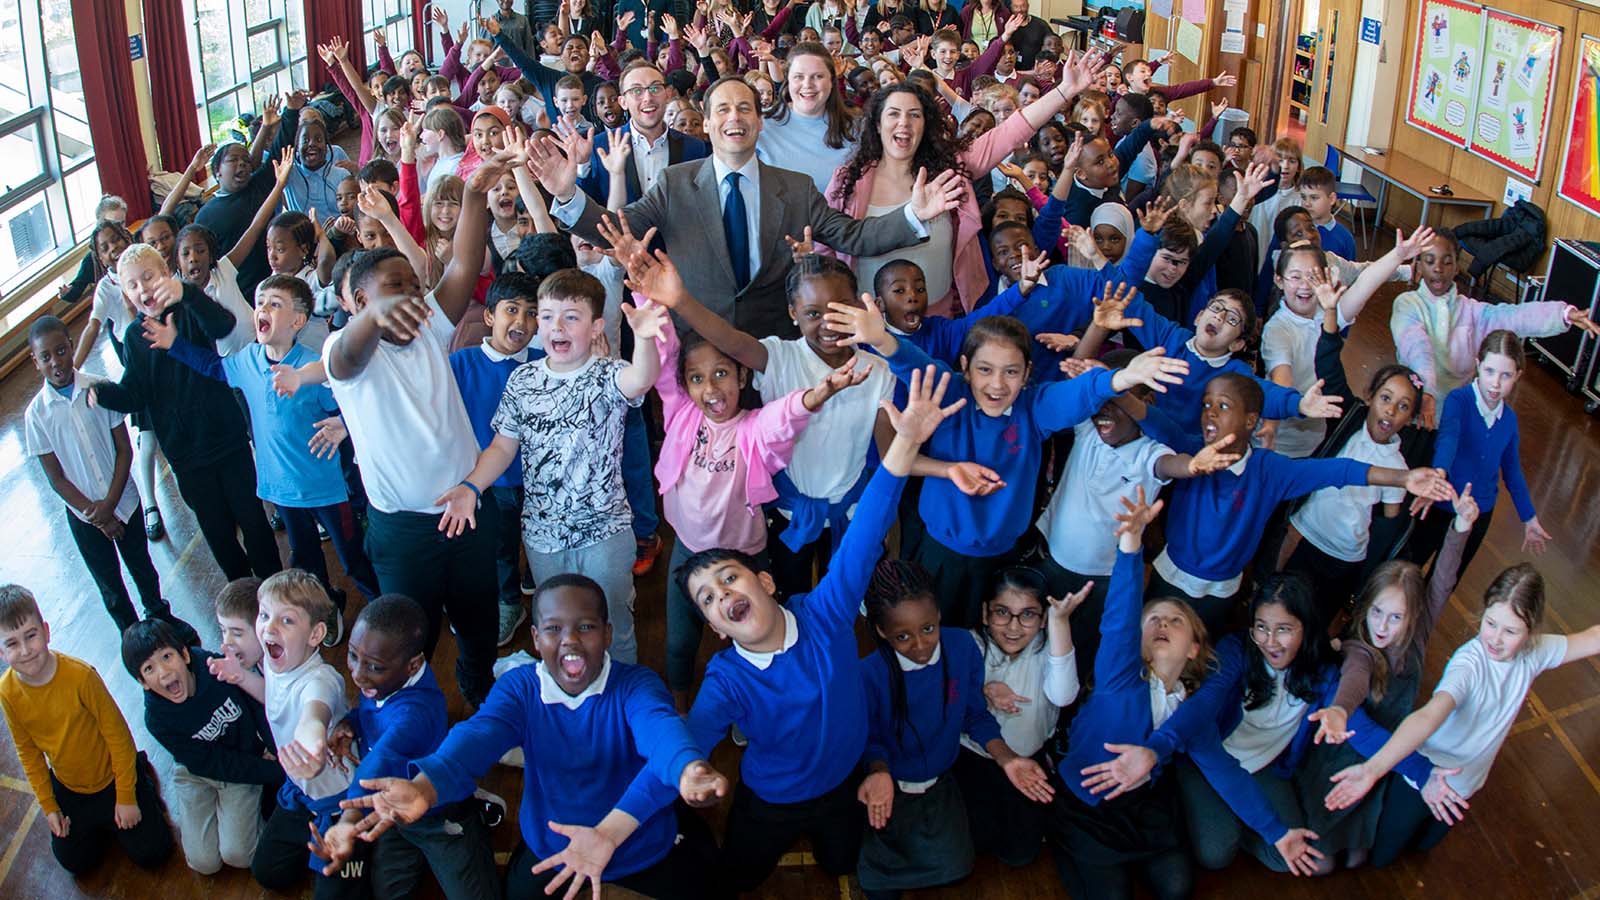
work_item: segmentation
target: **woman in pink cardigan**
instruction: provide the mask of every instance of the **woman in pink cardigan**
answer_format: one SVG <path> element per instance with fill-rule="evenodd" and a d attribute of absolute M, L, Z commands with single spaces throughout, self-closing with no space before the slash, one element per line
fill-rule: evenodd
<path fill-rule="evenodd" d="M 853 159 L 836 173 L 825 195 L 831 206 L 860 219 L 894 210 L 908 202 L 919 170 L 931 179 L 953 168 L 968 179 L 986 175 L 1091 83 L 1105 57 L 1096 52 L 1082 58 L 1070 54 L 1061 71 L 1060 84 L 968 145 L 957 136 L 953 121 L 941 111 L 935 99 L 907 83 L 880 89 L 869 102 L 859 145 Z M 958 300 L 963 309 L 971 311 L 989 284 L 989 275 L 978 240 L 981 226 L 979 206 L 969 190 L 952 217 L 928 223 L 929 240 L 882 256 L 857 258 L 854 263 L 859 283 L 871 284 L 878 268 L 895 259 L 907 259 L 918 264 L 925 274 L 929 298 L 940 298 L 929 306 L 929 313 L 948 315 Z"/>
<path fill-rule="evenodd" d="M 795 391 L 754 411 L 739 408 L 739 395 L 749 380 L 750 371 L 706 341 L 691 343 L 680 359 L 680 343 L 669 319 L 657 343 L 661 364 L 655 387 L 661 398 L 665 433 L 655 473 L 663 499 L 664 514 L 677 536 L 668 571 L 675 573 L 691 555 L 708 550 L 734 551 L 754 559 L 765 559 L 767 531 L 762 505 L 777 498 L 772 475 L 788 466 L 796 443 L 812 416 L 831 395 L 865 380 L 869 371 L 834 371 L 817 387 Z M 688 711 L 694 663 L 704 628 L 679 578 L 669 579 L 667 603 L 667 680 L 679 712 Z M 649 302 L 635 293 L 635 303 Z"/>

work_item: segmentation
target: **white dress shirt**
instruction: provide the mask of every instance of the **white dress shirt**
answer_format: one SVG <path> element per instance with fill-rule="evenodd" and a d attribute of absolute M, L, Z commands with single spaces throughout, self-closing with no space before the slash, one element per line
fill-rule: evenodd
<path fill-rule="evenodd" d="M 76 372 L 69 397 L 46 383 L 28 405 L 24 414 L 24 436 L 27 455 L 37 457 L 54 454 L 67 480 L 92 502 L 104 499 L 110 488 L 116 460 L 116 449 L 111 430 L 122 425 L 123 414 L 87 405 L 89 379 Z M 130 476 L 125 482 L 122 495 L 117 500 L 114 514 L 120 522 L 127 524 L 138 507 L 139 499 Z M 80 521 L 88 521 L 82 510 L 68 506 Z"/>

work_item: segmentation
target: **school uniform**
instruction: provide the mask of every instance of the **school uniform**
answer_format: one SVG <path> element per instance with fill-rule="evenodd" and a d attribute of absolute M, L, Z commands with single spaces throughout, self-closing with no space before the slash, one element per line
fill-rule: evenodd
<path fill-rule="evenodd" d="M 93 502 L 107 497 L 117 459 L 112 431 L 123 427 L 122 416 L 103 408 L 89 407 L 87 387 L 94 382 L 75 372 L 73 384 L 63 391 L 45 383 L 24 412 L 24 439 L 29 457 L 55 456 L 67 481 Z M 149 554 L 138 496 L 130 473 L 113 513 L 124 526 L 122 537 L 113 541 L 85 518 L 80 510 L 68 507 L 67 524 L 74 543 L 99 592 L 101 600 L 120 632 L 139 620 L 118 565 L 119 556 L 132 579 L 147 617 L 168 618 L 172 615 L 169 603 L 161 596 L 159 577 Z"/>
<path fill-rule="evenodd" d="M 545 827 L 548 822 L 595 825 L 613 808 L 628 813 L 641 824 L 617 849 L 606 869 L 607 881 L 656 897 L 696 900 L 703 896 L 703 872 L 688 859 L 693 849 L 678 841 L 679 831 L 673 812 L 673 798 L 684 768 L 702 755 L 674 708 L 658 676 L 647 669 L 615 661 L 607 653 L 600 675 L 578 696 L 567 695 L 541 663 L 512 669 L 499 679 L 477 714 L 453 727 L 436 752 L 409 764 L 409 774 L 425 773 L 436 787 L 440 804 L 469 798 L 481 777 L 512 747 L 522 746 L 527 760 L 518 817 L 521 839 L 507 870 L 507 896 L 535 897 L 555 873 L 532 874 L 532 865 L 565 849 L 568 840 Z"/>
<path fill-rule="evenodd" d="M 1288 519 L 1303 538 L 1284 567 L 1312 575 L 1321 610 L 1330 616 L 1360 588 L 1360 576 L 1368 567 L 1369 548 L 1375 506 L 1404 503 L 1407 491 L 1402 487 L 1384 487 L 1361 484 L 1315 491 Z M 1401 441 L 1397 438 L 1384 445 L 1375 442 L 1364 424 L 1352 433 L 1336 457 L 1383 467 L 1405 469 L 1409 467 L 1401 451 Z"/>
<path fill-rule="evenodd" d="M 981 412 L 964 377 L 951 377 L 950 399 L 965 399 L 968 403 L 935 432 L 924 451 L 934 459 L 975 461 L 992 468 L 1006 485 L 987 497 L 967 497 L 948 479 L 926 480 L 918 506 L 924 527 L 902 554 L 923 564 L 933 577 L 935 595 L 947 622 L 959 628 L 979 623 L 981 600 L 994 572 L 1005 563 L 1032 517 L 1033 488 L 1038 476 L 1043 442 L 1051 435 L 1087 419 L 1114 395 L 1111 372 L 1096 370 L 1069 381 L 1025 386 L 1010 408 L 999 417 Z M 913 345 L 902 343 L 888 364 L 898 379 L 908 381 L 912 373 L 934 363 L 947 372 L 949 367 L 934 362 Z"/>
<path fill-rule="evenodd" d="M 1098 270 L 1061 264 L 1049 266 L 1025 298 L 1016 284 L 1006 284 L 991 303 L 977 312 L 982 313 L 990 306 L 999 306 L 993 315 L 1011 315 L 1026 325 L 1030 334 L 1053 333 L 1069 334 L 1082 331 L 1091 324 L 1096 300 L 1102 296 L 1107 286 L 1121 283 L 1136 284 L 1142 281 L 1150 258 L 1124 257 L 1124 263 L 1107 263 Z M 1059 352 L 1036 343 L 1029 355 L 1033 367 L 1032 378 L 1041 381 L 1063 380 L 1059 364 L 1071 355 L 1071 351 Z M 949 358 L 928 354 L 954 366 L 960 349 L 958 343 Z M 970 324 L 958 333 L 963 339 Z"/>
<path fill-rule="evenodd" d="M 976 645 L 958 630 L 943 630 L 931 661 L 919 664 L 899 654 L 881 650 L 861 659 L 860 667 L 867 694 L 868 742 L 863 762 L 885 764 L 896 784 L 891 816 L 885 828 L 867 830 L 861 850 L 857 875 L 865 892 L 893 891 L 944 884 L 964 878 L 972 869 L 973 849 L 961 793 L 952 770 L 965 738 L 983 747 L 1002 735 L 987 707 L 983 692 L 984 663 Z M 896 720 L 891 679 L 900 678 L 906 721 Z"/>
<path fill-rule="evenodd" d="M 59 813 L 72 821 L 67 837 L 49 836 L 51 854 L 72 875 L 85 874 L 98 865 L 111 843 L 119 845 L 137 865 L 146 870 L 159 870 L 170 856 L 173 843 L 149 762 L 135 748 L 131 732 L 97 671 L 84 661 L 55 651 L 57 670 L 45 685 L 25 685 L 12 668 L 0 675 L 0 706 L 28 784 L 44 815 Z M 115 805 L 137 805 L 142 819 L 133 829 L 117 828 L 114 818 Z"/>
<path fill-rule="evenodd" d="M 487 448 L 496 434 L 491 422 L 505 392 L 506 383 L 515 369 L 533 357 L 542 356 L 543 352 L 530 346 L 514 354 L 502 354 L 491 346 L 488 338 L 484 338 L 479 346 L 464 348 L 449 355 L 449 363 L 480 450 Z M 498 582 L 498 599 L 501 606 L 520 608 L 522 604 L 520 555 L 522 551 L 519 522 L 523 501 L 521 453 L 519 448 L 518 455 L 486 492 L 493 494 L 498 509 L 496 571 Z"/>
<path fill-rule="evenodd" d="M 476 464 L 478 446 L 445 352 L 453 327 L 431 293 L 424 298 L 432 312 L 418 336 L 405 346 L 380 340 L 365 370 L 345 379 L 329 374 L 329 383 L 361 460 L 360 474 L 370 504 L 365 548 L 384 592 L 403 593 L 420 602 L 429 617 L 427 650 L 431 657 L 445 611 L 449 613 L 458 644 L 456 678 L 468 703 L 481 703 L 493 681 L 492 667 L 498 630 L 495 571 L 497 505 L 492 493 L 481 497 L 476 526 L 451 539 L 437 529 L 443 509 L 433 501 L 460 483 Z M 331 334 L 322 354 L 327 359 L 349 328 Z"/>
<path fill-rule="evenodd" d="M 275 538 L 255 492 L 256 477 L 242 411 L 232 392 L 224 385 L 198 373 L 150 345 L 141 331 L 142 318 L 129 325 L 124 337 L 127 368 L 119 382 L 102 382 L 95 387 L 99 405 L 121 412 L 148 411 L 153 429 L 172 469 L 183 501 L 194 511 L 200 531 L 225 576 L 230 580 L 252 574 L 264 579 L 283 567 Z M 195 345 L 212 348 L 216 339 L 227 337 L 235 325 L 234 316 L 193 285 L 184 282 L 181 302 L 161 313 L 161 318 L 176 326 L 178 336 Z M 235 532 L 242 533 L 244 548 L 240 546 Z"/>
<path fill-rule="evenodd" d="M 1293 389 L 1303 393 L 1310 390 L 1318 381 L 1315 363 L 1316 349 L 1322 330 L 1322 313 L 1319 308 L 1312 317 L 1301 316 L 1284 304 L 1267 321 L 1262 329 L 1260 350 L 1263 370 L 1269 374 L 1279 367 L 1288 367 Z M 1327 428 L 1324 420 L 1295 417 L 1279 423 L 1272 449 L 1289 458 L 1302 458 L 1311 455 L 1326 434 Z M 1338 328 L 1343 331 L 1352 323 L 1338 314 Z"/>
<path fill-rule="evenodd" d="M 1089 188 L 1075 178 L 1066 202 L 1065 221 L 1080 227 L 1089 227 L 1094 208 L 1106 202 L 1122 202 L 1121 188 L 1115 185 L 1102 189 Z M 1127 173 L 1135 160 L 1155 136 L 1155 131 L 1149 119 L 1141 122 L 1131 131 L 1113 144 L 1113 152 L 1119 163 L 1119 173 Z"/>
<path fill-rule="evenodd" d="M 1014 656 L 1007 654 L 977 629 L 968 633 L 978 647 L 983 660 L 982 684 L 1001 681 L 1018 694 L 1031 698 L 1031 703 L 1019 704 L 1015 713 L 988 707 L 1008 747 L 1045 765 L 1043 749 L 1056 730 L 1061 710 L 1073 703 L 1080 691 L 1076 648 L 1060 658 L 1048 653 L 1047 636 L 1041 632 L 1034 641 Z M 953 769 L 966 809 L 966 816 L 976 852 L 994 855 L 1015 869 L 1032 863 L 1041 846 L 1048 807 L 1021 794 L 994 762 L 987 750 L 971 734 L 961 736 L 962 749 Z"/>
<path fill-rule="evenodd" d="M 829 571 L 813 592 L 792 597 L 780 609 L 785 628 L 782 649 L 760 654 L 735 644 L 712 657 L 688 720 L 699 747 L 713 748 L 735 724 L 748 739 L 719 866 L 731 890 L 751 890 L 764 880 L 796 838 L 809 835 L 818 864 L 832 876 L 846 874 L 856 867 L 863 818 L 855 796 L 857 765 L 867 741 L 867 702 L 859 671 L 854 628 L 860 601 L 895 515 L 903 480 L 882 467 L 871 477 Z"/>
<path fill-rule="evenodd" d="M 220 248 L 232 248 L 244 233 L 276 184 L 274 167 L 265 161 L 278 159 L 283 149 L 294 145 L 299 125 L 299 109 L 290 107 L 283 110 L 277 133 L 243 189 L 235 192 L 219 191 L 203 204 L 195 216 L 195 224 L 204 225 L 212 231 Z M 256 242 L 238 268 L 238 286 L 245 296 L 253 296 L 257 284 L 270 273 L 265 244 L 263 240 Z"/>
<path fill-rule="evenodd" d="M 191 647 L 189 668 L 194 680 L 194 691 L 184 703 L 174 703 L 152 691 L 143 691 L 145 728 L 172 755 L 175 765 L 172 782 L 174 812 L 186 861 L 191 869 L 202 874 L 216 874 L 224 865 L 246 869 L 251 862 L 262 825 L 262 790 L 276 791 L 285 778 L 281 767 L 263 754 L 275 750 L 263 706 L 236 685 L 224 683 L 212 675 L 206 662 L 218 655 Z"/>
<path fill-rule="evenodd" d="M 178 337 L 168 351 L 173 358 L 207 376 L 226 383 L 246 396 L 256 454 L 257 496 L 273 504 L 282 518 L 289 545 L 291 566 L 311 572 L 322 583 L 342 615 L 345 603 L 345 593 L 332 585 L 317 528 L 319 522 L 330 537 L 343 568 L 368 602 L 379 594 L 377 577 L 361 543 L 362 531 L 355 519 L 339 458 L 314 456 L 308 446 L 320 420 L 339 415 L 330 389 L 324 384 L 302 386 L 293 396 L 281 396 L 273 385 L 273 367 L 280 364 L 295 369 L 319 360 L 315 352 L 295 343 L 280 361 L 271 359 L 264 344 L 254 343 L 227 357 Z"/>
<path fill-rule="evenodd" d="M 1354 237 L 1350 231 L 1335 219 L 1330 218 L 1328 224 L 1317 224 L 1316 227 L 1320 233 L 1321 245 L 1324 250 L 1345 259 L 1353 260 L 1357 258 L 1358 250 Z"/>

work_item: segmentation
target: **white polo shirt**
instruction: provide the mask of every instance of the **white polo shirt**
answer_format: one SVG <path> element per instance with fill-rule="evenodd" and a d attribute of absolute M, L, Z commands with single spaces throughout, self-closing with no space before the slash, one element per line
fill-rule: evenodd
<path fill-rule="evenodd" d="M 76 372 L 70 398 L 48 384 L 44 385 L 25 410 L 24 430 L 27 453 L 35 458 L 54 453 L 68 481 L 92 502 L 107 496 L 115 466 L 116 450 L 110 429 L 122 425 L 123 414 L 88 406 L 88 380 Z M 126 524 L 138 507 L 139 501 L 130 476 L 114 509 L 117 519 Z M 78 508 L 71 511 L 82 521 L 89 521 Z"/>

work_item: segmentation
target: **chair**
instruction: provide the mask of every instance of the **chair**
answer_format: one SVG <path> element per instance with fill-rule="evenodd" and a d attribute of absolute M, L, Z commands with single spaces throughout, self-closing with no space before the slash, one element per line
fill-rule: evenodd
<path fill-rule="evenodd" d="M 1359 203 L 1376 203 L 1376 198 L 1359 182 L 1352 183 L 1339 181 L 1335 186 L 1335 196 L 1339 199 Z M 1371 235 L 1381 223 L 1374 222 L 1371 232 L 1367 229 L 1362 207 L 1358 206 L 1352 208 L 1352 219 L 1357 223 L 1361 233 L 1364 247 L 1371 249 Z M 1331 143 L 1326 145 L 1326 156 L 1324 165 L 1338 177 L 1342 171 L 1342 153 Z"/>

